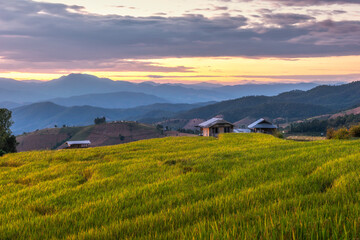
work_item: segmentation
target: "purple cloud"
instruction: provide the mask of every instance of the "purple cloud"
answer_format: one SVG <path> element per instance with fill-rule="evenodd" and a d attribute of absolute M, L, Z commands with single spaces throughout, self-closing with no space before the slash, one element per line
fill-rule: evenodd
<path fill-rule="evenodd" d="M 165 68 L 154 64 L 135 61 L 133 65 L 122 59 L 146 59 L 172 57 L 240 56 L 247 57 L 266 57 L 270 56 L 288 58 L 296 57 L 353 55 L 360 54 L 360 21 L 346 21 L 336 22 L 328 20 L 319 22 L 311 16 L 291 13 L 277 14 L 263 10 L 259 16 L 263 20 L 264 24 L 253 25 L 245 16 L 236 16 L 222 15 L 212 18 L 208 18 L 201 15 L 185 15 L 181 17 L 165 17 L 161 16 L 145 17 L 134 17 L 114 15 L 101 15 L 83 14 L 83 7 L 60 4 L 43 3 L 26 0 L 8 1 L 0 0 L 1 5 L 0 14 L 0 69 L 19 69 L 30 67 L 41 69 L 49 69 L 54 67 L 72 69 L 85 67 L 95 69 L 110 69 L 118 71 L 130 69 L 146 69 L 146 71 L 192 71 L 183 67 Z M 266 27 L 265 23 L 277 24 L 277 27 Z"/>

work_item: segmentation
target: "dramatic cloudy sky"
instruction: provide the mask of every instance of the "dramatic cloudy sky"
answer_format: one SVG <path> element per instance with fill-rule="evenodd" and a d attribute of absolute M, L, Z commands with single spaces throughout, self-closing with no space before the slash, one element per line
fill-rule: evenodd
<path fill-rule="evenodd" d="M 284 82 L 315 81 L 331 82 L 360 80 L 360 0 L 170 0 L 35 0 L 0 0 L 0 77 L 7 77 L 19 79 L 40 79 L 47 80 L 73 72 L 87 73 L 119 80 L 172 82 L 191 81 L 219 81 L 231 83 L 278 81 Z"/>

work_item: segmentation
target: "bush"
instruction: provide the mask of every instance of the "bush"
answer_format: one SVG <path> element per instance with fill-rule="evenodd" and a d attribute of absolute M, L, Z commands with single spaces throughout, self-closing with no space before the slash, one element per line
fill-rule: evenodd
<path fill-rule="evenodd" d="M 353 137 L 360 137 L 360 125 L 358 125 L 351 127 L 349 130 L 350 136 Z"/>
<path fill-rule="evenodd" d="M 276 138 L 284 139 L 284 136 L 280 131 L 276 130 L 273 132 L 273 136 L 278 137 Z"/>
<path fill-rule="evenodd" d="M 350 139 L 350 135 L 349 131 L 345 128 L 342 128 L 334 132 L 334 134 L 333 138 L 336 139 Z"/>
<path fill-rule="evenodd" d="M 328 130 L 327 128 L 326 138 L 329 139 L 333 139 L 334 138 L 335 130 L 333 128 L 329 128 Z"/>
<path fill-rule="evenodd" d="M 16 142 L 16 137 L 13 135 L 9 136 L 8 136 L 3 143 L 1 149 L 2 150 L 7 153 L 13 153 L 17 152 L 16 146 L 18 145 L 17 140 Z"/>
<path fill-rule="evenodd" d="M 0 157 L 6 154 L 6 152 L 0 149 Z"/>

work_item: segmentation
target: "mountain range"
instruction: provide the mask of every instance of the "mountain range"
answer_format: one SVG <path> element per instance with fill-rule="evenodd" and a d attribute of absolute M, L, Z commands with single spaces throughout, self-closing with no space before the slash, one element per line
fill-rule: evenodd
<path fill-rule="evenodd" d="M 228 121 L 236 122 L 246 118 L 251 119 L 263 117 L 274 119 L 298 120 L 319 115 L 339 112 L 360 104 L 360 81 L 347 84 L 330 86 L 326 85 L 318 86 L 314 83 L 286 84 L 244 85 L 226 86 L 208 83 L 198 84 L 161 84 L 152 82 L 136 83 L 118 81 L 81 74 L 72 74 L 48 82 L 30 81 L 17 81 L 9 79 L 0 79 L 0 99 L 0 107 L 12 108 L 14 123 L 12 129 L 15 134 L 56 126 L 82 126 L 92 124 L 95 118 L 104 116 L 110 121 L 128 120 L 152 123 L 163 121 L 167 119 L 180 119 L 184 120 L 199 119 L 207 119 L 217 115 L 223 115 Z M 287 88 L 291 91 L 284 92 Z M 219 101 L 231 98 L 235 99 Z"/>
<path fill-rule="evenodd" d="M 131 108 L 141 106 L 149 105 L 159 103 L 167 103 L 168 101 L 162 98 L 156 96 L 143 93 L 131 92 L 116 92 L 110 93 L 89 94 L 64 98 L 60 98 L 50 99 L 49 101 L 58 105 L 71 107 L 72 106 L 83 106 L 87 105 L 90 106 L 104 108 Z"/>
<path fill-rule="evenodd" d="M 314 83 L 282 84 L 253 84 L 245 85 L 225 86 L 218 84 L 205 83 L 201 84 L 160 84 L 151 82 L 135 83 L 123 81 L 115 81 L 105 78 L 99 78 L 95 76 L 83 74 L 71 74 L 57 79 L 45 82 L 35 81 L 18 81 L 11 79 L 0 79 L 0 102 L 12 102 L 13 105 L 17 104 L 32 103 L 46 101 L 54 101 L 61 104 L 62 99 L 66 106 L 75 106 L 79 104 L 87 103 L 91 97 L 93 102 L 100 102 L 104 95 L 98 94 L 128 92 L 147 94 L 143 96 L 137 96 L 140 106 L 150 95 L 154 98 L 161 98 L 158 102 L 181 103 L 192 103 L 214 101 L 220 101 L 253 95 L 260 95 L 273 96 L 283 92 L 297 89 L 302 90 L 308 90 L 318 85 Z M 109 106 L 97 105 L 98 106 L 109 108 Z M 150 104 L 155 102 L 150 101 Z"/>
<path fill-rule="evenodd" d="M 232 100 L 217 102 L 211 102 L 192 104 L 182 104 L 162 103 L 136 107 L 132 108 L 110 109 L 91 106 L 72 106 L 68 107 L 48 102 L 37 103 L 24 106 L 13 109 L 13 119 L 15 123 L 12 128 L 14 133 L 18 134 L 44 128 L 52 127 L 56 125 L 80 126 L 92 124 L 94 118 L 104 116 L 110 121 L 129 120 L 151 123 L 155 123 L 167 119 L 207 119 L 217 115 L 223 115 L 225 119 L 232 122 L 236 122 L 245 118 L 255 119 L 262 117 L 273 119 L 281 118 L 289 121 L 298 120 L 314 116 L 338 112 L 360 104 L 360 82 L 353 82 L 353 83 L 336 86 L 319 86 L 307 91 L 302 91 L 298 90 L 282 93 L 276 96 L 256 96 L 244 97 Z M 59 103 L 67 101 L 62 100 L 58 100 Z M 109 94 L 109 100 L 113 94 Z M 185 125 L 187 121 L 183 121 Z"/>
<path fill-rule="evenodd" d="M 12 117 L 14 124 L 11 129 L 17 135 L 26 132 L 57 126 L 84 126 L 93 124 L 95 118 L 105 116 L 108 121 L 114 121 L 127 120 L 140 121 L 144 118 L 153 118 L 160 119 L 164 117 L 170 117 L 181 111 L 185 111 L 208 104 L 209 103 L 187 104 L 174 104 L 162 103 L 126 109 L 109 109 L 90 106 L 83 106 L 67 107 L 58 105 L 51 102 L 41 102 L 19 107 L 12 110 Z"/>
<path fill-rule="evenodd" d="M 360 82 L 355 82 L 336 86 L 329 86 L 327 85 L 319 86 L 307 91 L 301 91 L 299 90 L 286 92 L 273 97 L 263 96 L 257 96 L 245 97 L 233 100 L 225 101 L 193 109 L 176 115 L 176 118 L 183 119 L 191 119 L 198 118 L 207 119 L 217 115 L 223 115 L 229 121 L 235 122 L 244 118 L 249 117 L 255 118 L 266 117 L 271 119 L 280 118 L 291 120 L 301 119 L 313 116 L 337 112 L 354 107 L 360 104 Z"/>

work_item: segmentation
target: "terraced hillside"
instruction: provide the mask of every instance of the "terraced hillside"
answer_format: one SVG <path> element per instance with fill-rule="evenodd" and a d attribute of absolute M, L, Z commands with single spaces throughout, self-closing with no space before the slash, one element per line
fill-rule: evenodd
<path fill-rule="evenodd" d="M 66 141 L 87 140 L 91 141 L 91 146 L 103 146 L 112 145 L 131 142 L 139 140 L 162 137 L 166 136 L 158 129 L 155 126 L 128 121 L 122 121 L 96 125 L 92 125 L 83 127 L 69 127 L 45 129 L 29 133 L 27 133 L 17 137 L 19 144 L 17 147 L 17 151 L 22 151 L 54 149 L 63 148 Z"/>
<path fill-rule="evenodd" d="M 0 239 L 194 239 L 357 239 L 360 234 L 360 141 L 336 141 L 296 142 L 277 139 L 271 136 L 258 134 L 227 134 L 218 138 L 167 138 L 147 140 L 115 146 L 78 150 L 28 152 L 6 155 L 0 159 Z"/>

